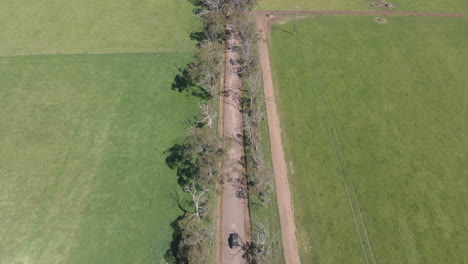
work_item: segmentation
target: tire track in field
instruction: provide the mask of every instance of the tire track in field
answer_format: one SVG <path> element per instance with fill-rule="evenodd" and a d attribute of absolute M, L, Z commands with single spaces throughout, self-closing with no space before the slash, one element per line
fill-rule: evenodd
<path fill-rule="evenodd" d="M 358 211 L 354 205 L 352 196 L 345 177 L 346 173 L 339 154 L 342 151 L 337 148 L 337 144 L 335 142 L 335 138 L 330 125 L 328 121 L 328 115 L 324 112 L 323 117 L 334 153 L 337 160 L 339 170 L 342 177 L 345 188 L 346 194 L 352 213 L 354 222 L 358 236 L 361 246 L 361 251 L 363 254 L 367 264 L 369 264 L 369 257 L 365 249 L 365 244 L 366 244 L 360 231 L 358 217 Z"/>
<path fill-rule="evenodd" d="M 331 106 L 329 96 L 326 94 L 317 94 L 317 96 L 321 97 L 322 114 L 335 157 L 337 161 L 339 171 L 342 178 L 345 189 L 347 199 L 350 205 L 355 226 L 361 246 L 361 250 L 367 263 L 378 263 L 373 246 L 372 242 L 369 235 L 368 227 L 362 212 L 362 207 L 357 194 L 353 180 L 345 159 L 334 120 L 330 116 Z M 322 80 L 315 70 L 314 65 L 311 65 L 315 77 L 323 91 L 326 90 Z"/>
<path fill-rule="evenodd" d="M 373 245 L 369 235 L 368 227 L 362 212 L 362 207 L 357 194 L 355 186 L 344 155 L 338 133 L 332 117 L 331 119 L 326 109 L 325 111 L 324 118 L 335 155 L 339 166 L 340 173 L 343 179 L 349 202 L 352 210 L 355 223 L 361 242 L 361 248 L 366 258 L 367 263 L 370 263 L 369 260 L 370 257 L 373 263 L 377 263 L 377 261 L 373 247 Z M 330 109 L 330 105 L 328 96 L 325 96 L 326 107 Z"/>

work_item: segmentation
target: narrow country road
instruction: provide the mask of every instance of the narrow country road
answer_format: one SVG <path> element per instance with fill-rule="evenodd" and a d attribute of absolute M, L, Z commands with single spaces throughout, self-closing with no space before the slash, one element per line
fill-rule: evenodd
<path fill-rule="evenodd" d="M 230 264 L 235 264 L 248 263 L 243 257 L 245 252 L 240 247 L 231 249 L 228 242 L 228 238 L 231 233 L 237 233 L 239 236 L 239 243 L 242 244 L 250 241 L 250 218 L 248 208 L 248 199 L 246 195 L 246 180 L 244 174 L 244 168 L 242 159 L 244 155 L 243 136 L 243 123 L 241 110 L 242 86 L 241 80 L 238 74 L 237 56 L 235 46 L 239 43 L 236 32 L 227 35 L 226 45 L 224 83 L 222 99 L 222 132 L 224 137 L 233 139 L 229 146 L 228 153 L 231 160 L 230 168 L 225 168 L 227 171 L 227 175 L 221 187 L 222 193 L 220 204 L 219 237 L 218 254 L 218 259 L 217 263 Z M 228 24 L 227 31 L 231 31 L 231 27 Z"/>

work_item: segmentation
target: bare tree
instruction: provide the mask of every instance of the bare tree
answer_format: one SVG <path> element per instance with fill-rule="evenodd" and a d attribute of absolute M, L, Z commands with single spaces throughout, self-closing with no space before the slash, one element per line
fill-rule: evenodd
<path fill-rule="evenodd" d="M 224 9 L 224 0 L 204 0 L 205 4 L 210 11 L 215 12 L 222 12 Z"/>
<path fill-rule="evenodd" d="M 207 41 L 215 43 L 218 43 L 222 41 L 224 35 L 226 22 L 227 22 L 225 14 L 220 12 L 207 12 L 202 15 L 204 19 L 204 36 Z"/>
<path fill-rule="evenodd" d="M 206 123 L 207 126 L 211 128 L 212 128 L 214 119 L 217 116 L 217 112 L 213 109 L 212 105 L 205 103 L 199 103 L 199 106 L 202 111 L 203 117 L 203 119 L 198 123 Z"/>
<path fill-rule="evenodd" d="M 178 223 L 180 234 L 180 238 L 178 246 L 177 257 L 178 261 L 173 262 L 176 263 L 206 263 L 206 261 L 209 257 L 209 253 L 214 235 L 214 231 L 206 227 L 203 221 L 198 217 L 194 214 L 182 218 Z"/>
<path fill-rule="evenodd" d="M 265 224 L 258 222 L 254 222 L 252 233 L 252 241 L 244 244 L 242 249 L 246 252 L 245 255 L 250 260 L 249 263 L 256 264 L 263 264 L 276 263 L 278 262 L 279 250 L 278 245 L 274 242 L 278 240 L 278 236 L 277 228 L 272 227 L 269 221 Z"/>
<path fill-rule="evenodd" d="M 273 251 L 272 248 L 273 242 L 272 231 L 269 223 L 265 224 L 259 222 L 255 222 L 252 237 L 252 247 L 253 263 L 258 264 L 262 264 L 271 263 L 271 259 Z"/>
<path fill-rule="evenodd" d="M 258 2 L 258 0 L 229 0 L 228 3 L 228 7 L 233 11 L 242 12 L 246 12 L 251 10 Z"/>
<path fill-rule="evenodd" d="M 191 185 L 185 186 L 184 186 L 183 190 L 191 195 L 193 204 L 195 208 L 195 212 L 193 214 L 197 217 L 199 218 L 204 216 L 205 212 L 204 206 L 206 203 L 206 197 L 204 196 L 208 190 L 206 190 L 198 191 L 196 185 L 192 183 Z"/>
<path fill-rule="evenodd" d="M 230 19 L 230 21 L 233 27 L 238 34 L 241 41 L 239 48 L 239 55 L 240 73 L 244 75 L 248 75 L 254 72 L 256 72 L 256 68 L 258 68 L 258 56 L 257 51 L 256 44 L 258 37 L 257 32 L 255 26 L 255 22 L 253 18 L 247 14 L 243 13 L 234 13 Z"/>
<path fill-rule="evenodd" d="M 197 168 L 195 177 L 195 181 L 198 186 L 210 186 L 216 178 L 220 177 L 221 170 L 219 166 L 220 162 L 223 162 L 227 157 L 225 149 L 221 146 L 219 137 L 214 129 L 207 127 L 201 128 L 193 128 L 189 133 L 187 140 L 187 144 L 189 147 L 189 151 L 193 161 L 194 166 Z"/>
<path fill-rule="evenodd" d="M 185 237 L 184 236 L 183 243 L 187 246 L 191 246 L 203 244 L 206 240 L 210 239 L 214 236 L 213 232 L 207 229 L 200 220 L 193 217 L 187 219 L 191 221 L 190 225 L 187 226 Z"/>
<path fill-rule="evenodd" d="M 219 44 L 211 42 L 203 42 L 195 52 L 195 57 L 194 61 L 190 64 L 189 68 L 189 72 L 192 79 L 202 84 L 202 88 L 211 99 L 215 97 L 218 92 L 219 88 L 219 80 L 222 68 L 221 65 L 221 56 L 222 46 Z"/>
<path fill-rule="evenodd" d="M 247 93 L 248 97 L 246 101 L 248 102 L 248 108 L 246 119 L 246 127 L 250 141 L 254 141 L 256 136 L 260 141 L 260 136 L 258 128 L 259 124 L 263 120 L 264 116 L 264 107 L 265 102 L 263 99 L 263 95 L 261 91 L 262 88 L 261 83 L 262 77 L 259 71 L 248 76 L 247 80 L 248 84 L 248 88 Z"/>

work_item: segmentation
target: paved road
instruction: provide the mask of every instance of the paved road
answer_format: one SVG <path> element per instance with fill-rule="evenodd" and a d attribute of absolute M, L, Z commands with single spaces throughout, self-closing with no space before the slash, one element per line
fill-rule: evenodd
<path fill-rule="evenodd" d="M 233 48 L 239 42 L 235 34 L 231 34 L 228 38 L 227 43 L 225 75 L 224 91 L 229 95 L 222 96 L 223 120 L 223 127 L 222 128 L 224 137 L 232 138 L 234 142 L 229 150 L 229 156 L 232 161 L 230 168 L 225 168 L 228 172 L 228 176 L 224 181 L 222 188 L 222 193 L 220 209 L 220 244 L 218 248 L 218 259 L 217 263 L 234 264 L 248 263 L 243 257 L 244 253 L 240 248 L 236 249 L 231 249 L 228 244 L 228 237 L 230 233 L 237 232 L 244 243 L 250 241 L 250 233 L 249 229 L 250 218 L 248 209 L 247 198 L 238 197 L 243 192 L 240 190 L 246 190 L 245 177 L 243 173 L 244 169 L 241 160 L 244 153 L 242 138 L 242 117 L 240 101 L 241 97 L 241 80 L 237 73 L 239 65 L 231 63 L 236 61 L 237 55 Z"/>

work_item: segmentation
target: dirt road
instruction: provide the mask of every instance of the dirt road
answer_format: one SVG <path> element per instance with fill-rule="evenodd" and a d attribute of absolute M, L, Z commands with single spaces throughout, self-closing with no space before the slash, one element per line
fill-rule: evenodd
<path fill-rule="evenodd" d="M 281 139 L 281 132 L 280 123 L 277 110 L 274 91 L 267 43 L 267 35 L 269 24 L 268 18 L 263 14 L 256 15 L 257 28 L 259 31 L 260 40 L 258 41 L 263 78 L 265 98 L 267 98 L 267 115 L 271 146 L 271 150 L 275 180 L 281 226 L 282 241 L 285 260 L 287 264 L 299 264 L 300 260 L 296 235 L 296 229 L 289 184 L 284 152 Z"/>
<path fill-rule="evenodd" d="M 234 48 L 238 42 L 236 34 L 233 33 L 228 35 L 226 52 L 225 57 L 224 89 L 222 99 L 222 110 L 223 114 L 222 123 L 222 130 L 224 137 L 233 139 L 228 152 L 233 164 L 227 169 L 228 175 L 221 187 L 222 191 L 222 195 L 220 203 L 219 236 L 219 241 L 217 259 L 217 263 L 234 264 L 248 263 L 243 257 L 244 251 L 240 248 L 230 249 L 228 242 L 229 234 L 236 233 L 239 235 L 241 244 L 250 241 L 250 219 L 246 194 L 247 189 L 242 159 L 244 152 L 242 139 L 243 129 L 243 124 L 240 101 L 242 97 L 241 82 L 238 73 L 237 55 Z M 230 26 L 226 27 L 229 31 Z"/>

